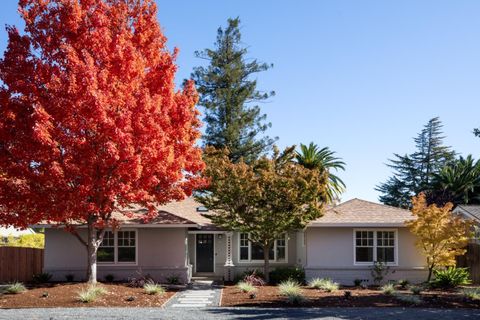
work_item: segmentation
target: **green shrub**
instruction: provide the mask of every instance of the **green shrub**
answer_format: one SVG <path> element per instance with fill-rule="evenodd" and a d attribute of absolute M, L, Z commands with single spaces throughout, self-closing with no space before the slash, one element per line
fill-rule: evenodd
<path fill-rule="evenodd" d="M 413 295 L 399 294 L 394 296 L 401 301 L 410 304 L 417 305 L 421 303 L 422 301 L 422 299 L 417 295 Z"/>
<path fill-rule="evenodd" d="M 390 283 L 381 287 L 382 293 L 386 295 L 392 295 L 396 293 L 394 284 Z"/>
<path fill-rule="evenodd" d="M 354 282 L 354 286 L 357 287 L 361 286 L 362 282 L 362 280 L 360 279 L 355 279 Z"/>
<path fill-rule="evenodd" d="M 44 272 L 43 273 L 35 274 L 32 279 L 34 282 L 39 283 L 48 283 L 52 276 L 52 274 Z"/>
<path fill-rule="evenodd" d="M 164 294 L 165 293 L 165 289 L 161 286 L 152 281 L 148 281 L 144 286 L 145 293 L 146 293 L 150 295 Z"/>
<path fill-rule="evenodd" d="M 105 281 L 110 283 L 114 281 L 115 277 L 113 274 L 107 274 L 105 277 Z"/>
<path fill-rule="evenodd" d="M 5 292 L 9 294 L 16 294 L 21 293 L 27 290 L 23 283 L 19 282 L 15 282 L 10 284 L 5 288 Z"/>
<path fill-rule="evenodd" d="M 303 268 L 295 267 L 278 267 L 270 272 L 269 274 L 270 278 L 270 283 L 275 285 L 288 280 L 293 280 L 301 284 L 305 283 L 305 272 Z"/>
<path fill-rule="evenodd" d="M 480 300 L 480 288 L 466 288 L 461 291 L 461 293 L 462 295 L 467 298 L 471 300 Z"/>
<path fill-rule="evenodd" d="M 422 287 L 418 286 L 412 286 L 411 285 L 410 290 L 414 295 L 420 295 L 423 289 Z"/>
<path fill-rule="evenodd" d="M 167 284 L 175 285 L 180 283 L 180 276 L 176 274 L 173 274 L 167 277 L 166 278 Z"/>
<path fill-rule="evenodd" d="M 237 288 L 240 290 L 245 293 L 249 293 L 255 291 L 256 291 L 256 289 L 252 284 L 248 282 L 240 281 L 239 283 L 238 281 Z"/>
<path fill-rule="evenodd" d="M 397 281 L 398 287 L 399 285 L 401 289 L 406 289 L 408 287 L 409 283 L 409 281 L 407 280 L 401 279 L 403 280 L 399 280 Z"/>
<path fill-rule="evenodd" d="M 248 277 L 254 275 L 259 278 L 264 279 L 264 273 L 255 269 L 249 269 L 240 274 L 236 275 L 234 279 L 234 283 L 239 283 L 237 282 L 243 281 Z"/>
<path fill-rule="evenodd" d="M 94 285 L 90 285 L 89 287 L 78 292 L 77 295 L 78 300 L 84 303 L 87 303 L 95 301 L 98 297 L 107 293 L 108 291 L 104 288 L 100 286 Z"/>
<path fill-rule="evenodd" d="M 461 285 L 467 285 L 471 283 L 471 281 L 469 278 L 469 273 L 467 268 L 448 267 L 447 269 L 434 270 L 434 279 L 431 283 L 431 286 L 435 288 L 444 288 L 442 289 L 454 288 Z"/>
<path fill-rule="evenodd" d="M 339 288 L 339 284 L 334 282 L 330 279 L 324 278 L 314 278 L 309 282 L 309 286 L 312 288 L 323 290 L 330 292 L 337 291 Z"/>

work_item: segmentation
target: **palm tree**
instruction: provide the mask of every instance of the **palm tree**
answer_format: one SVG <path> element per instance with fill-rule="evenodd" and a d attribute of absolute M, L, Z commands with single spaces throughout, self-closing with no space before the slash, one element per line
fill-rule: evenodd
<path fill-rule="evenodd" d="M 321 149 L 315 144 L 312 142 L 308 146 L 300 143 L 300 151 L 296 151 L 296 159 L 299 164 L 309 169 L 318 169 L 322 171 L 327 171 L 329 176 L 328 181 L 327 200 L 331 203 L 339 199 L 339 196 L 344 192 L 346 187 L 344 182 L 335 174 L 331 173 L 332 169 L 336 171 L 345 170 L 345 162 L 342 161 L 341 158 L 335 157 L 335 152 L 331 151 L 327 146 Z"/>
<path fill-rule="evenodd" d="M 457 204 L 480 203 L 480 161 L 475 161 L 471 155 L 469 155 L 465 158 L 461 157 L 450 164 L 444 167 L 434 176 L 433 191 L 433 202 L 440 204 L 444 202 L 450 202 Z"/>

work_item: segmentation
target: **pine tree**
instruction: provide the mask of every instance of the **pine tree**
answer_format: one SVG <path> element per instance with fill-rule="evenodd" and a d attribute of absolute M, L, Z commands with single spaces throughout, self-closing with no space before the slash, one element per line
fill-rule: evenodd
<path fill-rule="evenodd" d="M 394 170 L 394 174 L 385 182 L 377 186 L 375 189 L 383 194 L 379 197 L 380 202 L 389 205 L 407 208 L 411 205 L 410 199 L 416 195 L 423 191 L 428 191 L 432 186 L 433 177 L 448 163 L 454 159 L 456 153 L 451 148 L 443 144 L 444 137 L 442 130 L 442 124 L 438 117 L 435 117 L 426 124 L 423 129 L 414 140 L 416 145 L 416 151 L 411 154 L 402 156 L 398 154 L 394 154 L 394 159 L 389 160 L 388 166 Z"/>
<path fill-rule="evenodd" d="M 195 80 L 200 97 L 199 105 L 205 108 L 205 116 L 206 130 L 203 138 L 204 146 L 212 146 L 216 148 L 228 148 L 231 161 L 237 161 L 243 157 L 246 162 L 250 162 L 256 159 L 270 149 L 275 140 L 262 134 L 272 125 L 266 121 L 266 115 L 261 113 L 259 106 L 253 103 L 264 101 L 275 94 L 273 91 L 268 93 L 257 90 L 257 81 L 251 78 L 254 74 L 268 70 L 272 65 L 260 63 L 255 59 L 250 61 L 247 57 L 248 51 L 241 43 L 240 22 L 239 18 L 228 19 L 228 25 L 225 29 L 219 28 L 214 49 L 207 49 L 195 53 L 197 57 L 208 60 L 210 65 L 203 67 L 195 67 L 191 77 Z"/>

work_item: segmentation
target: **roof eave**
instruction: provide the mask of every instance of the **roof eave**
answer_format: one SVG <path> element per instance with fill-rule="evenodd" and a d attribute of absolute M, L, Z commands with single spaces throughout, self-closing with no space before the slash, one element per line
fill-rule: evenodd
<path fill-rule="evenodd" d="M 392 222 L 387 223 L 377 222 L 360 222 L 356 223 L 348 222 L 337 222 L 333 223 L 325 222 L 312 222 L 306 227 L 359 227 L 357 228 L 364 227 L 366 228 L 371 227 L 406 227 L 405 223 L 403 222 Z"/>
<path fill-rule="evenodd" d="M 195 228 L 199 226 L 198 224 L 120 224 L 120 227 L 127 228 L 186 228 L 195 227 Z M 60 228 L 65 227 L 65 225 L 59 224 L 35 224 L 28 227 L 35 228 Z M 74 225 L 74 227 L 79 228 L 85 228 L 88 226 L 86 225 Z"/>

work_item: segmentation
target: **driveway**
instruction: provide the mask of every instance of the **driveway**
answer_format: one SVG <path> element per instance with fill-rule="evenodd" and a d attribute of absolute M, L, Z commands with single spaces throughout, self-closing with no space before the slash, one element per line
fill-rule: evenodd
<path fill-rule="evenodd" d="M 187 319 L 197 320 L 206 319 L 310 319 L 337 320 L 358 320 L 362 319 L 375 320 L 408 320 L 412 319 L 419 320 L 442 320 L 459 319 L 466 320 L 480 319 L 480 309 L 457 309 L 443 310 L 439 309 L 387 308 L 380 309 L 376 308 L 324 308 L 320 309 L 310 308 L 289 309 L 283 308 L 279 309 L 263 308 L 214 308 L 190 309 L 132 308 L 59 308 L 55 309 L 22 309 L 0 310 L 0 320 L 26 319 L 37 320 L 79 320 L 102 319 L 107 320 L 116 319 L 120 320 Z"/>

